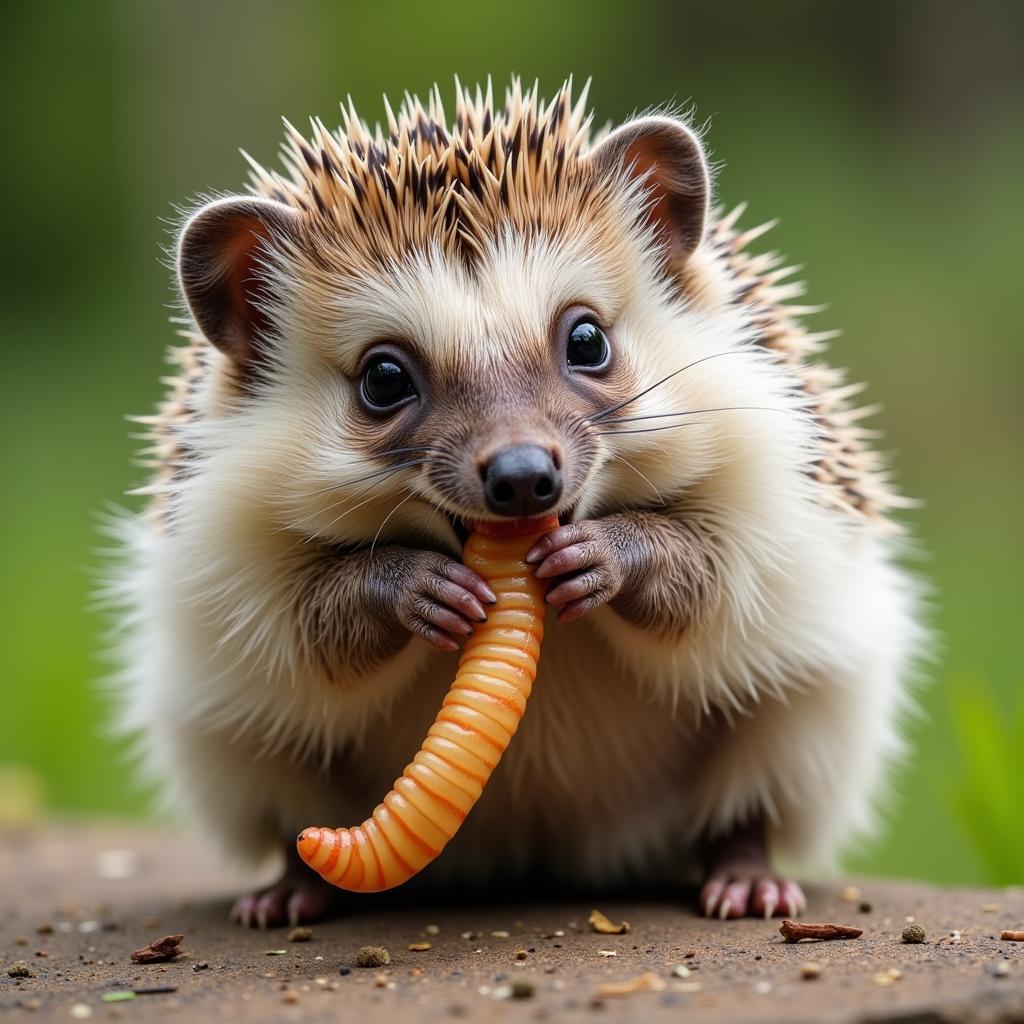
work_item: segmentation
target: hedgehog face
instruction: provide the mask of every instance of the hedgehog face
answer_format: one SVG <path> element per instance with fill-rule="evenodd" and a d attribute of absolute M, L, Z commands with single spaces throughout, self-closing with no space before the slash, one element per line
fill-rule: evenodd
<path fill-rule="evenodd" d="M 261 424 L 248 440 L 236 429 L 236 442 L 263 446 L 253 455 L 275 463 L 280 519 L 290 527 L 344 542 L 413 531 L 450 543 L 469 520 L 555 511 L 564 519 L 652 504 L 707 472 L 716 459 L 707 426 L 652 435 L 623 421 L 698 409 L 709 397 L 699 374 L 676 373 L 723 346 L 721 324 L 710 324 L 687 303 L 679 278 L 702 239 L 708 204 L 708 177 L 701 147 L 687 127 L 670 118 L 650 117 L 631 122 L 590 147 L 582 102 L 571 108 L 567 87 L 546 107 L 513 86 L 504 111 L 495 112 L 489 98 L 461 96 L 451 134 L 434 96 L 427 112 L 413 100 L 374 137 L 350 110 L 343 131 L 331 135 L 317 122 L 312 144 L 292 133 L 289 179 L 256 169 L 254 198 L 217 200 L 187 222 L 178 252 L 181 286 L 201 331 L 225 356 L 243 417 Z"/>

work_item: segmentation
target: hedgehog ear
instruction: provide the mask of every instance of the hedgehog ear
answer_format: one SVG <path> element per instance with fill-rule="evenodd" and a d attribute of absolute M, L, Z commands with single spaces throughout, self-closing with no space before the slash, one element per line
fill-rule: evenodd
<path fill-rule="evenodd" d="M 282 203 L 260 197 L 238 197 L 214 200 L 194 214 L 184 226 L 178 243 L 177 268 L 180 287 L 198 327 L 209 341 L 240 365 L 248 365 L 259 356 L 260 340 L 268 323 L 264 303 L 268 295 L 269 283 L 263 264 L 271 254 L 274 244 L 294 235 L 297 213 Z"/>
<path fill-rule="evenodd" d="M 598 168 L 606 174 L 625 174 L 633 178 L 643 177 L 649 193 L 648 219 L 668 245 L 669 260 L 685 259 L 696 249 L 703 237 L 710 204 L 710 176 L 702 146 L 696 135 L 678 120 L 662 116 L 647 116 L 624 124 L 597 145 L 591 156 Z"/>

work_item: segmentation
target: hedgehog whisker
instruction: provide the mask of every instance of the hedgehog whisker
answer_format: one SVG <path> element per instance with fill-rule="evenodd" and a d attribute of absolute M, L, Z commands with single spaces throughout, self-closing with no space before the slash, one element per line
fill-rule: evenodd
<path fill-rule="evenodd" d="M 371 480 L 377 476 L 385 476 L 400 469 L 407 469 L 411 466 L 419 466 L 426 462 L 431 462 L 432 458 L 428 457 L 423 459 L 409 459 L 405 462 L 401 462 L 393 466 L 385 466 L 380 469 L 376 469 L 361 476 L 355 476 L 348 480 L 340 480 L 336 483 L 332 483 L 313 491 L 309 497 L 313 498 L 325 494 L 331 490 L 339 490 L 343 487 L 350 487 L 367 480 Z M 426 448 L 419 451 L 428 451 Z"/>
<path fill-rule="evenodd" d="M 392 466 L 383 467 L 361 476 L 339 481 L 326 486 L 313 492 L 310 496 L 314 496 L 343 487 L 355 485 L 376 476 L 385 474 L 393 470 L 404 468 L 411 465 L 415 465 L 422 461 L 429 461 L 429 459 L 409 461 Z M 420 447 L 398 448 L 380 453 L 376 457 L 383 457 L 394 454 L 420 452 L 434 452 L 438 451 L 428 446 Z"/>
<path fill-rule="evenodd" d="M 662 506 L 666 505 L 665 499 L 659 490 L 648 477 L 644 474 L 631 462 L 624 457 L 616 453 L 610 452 L 611 456 L 624 464 L 650 486 L 657 496 Z"/>
<path fill-rule="evenodd" d="M 628 434 L 643 434 L 664 431 L 699 424 L 705 421 L 689 421 L 686 423 L 677 423 L 654 427 L 619 430 L 601 431 L 594 432 L 599 436 L 614 436 Z"/>
<path fill-rule="evenodd" d="M 277 532 L 298 528 L 318 516 L 332 511 L 347 501 L 358 498 L 370 492 L 393 475 L 405 469 L 436 460 L 429 458 L 407 461 L 363 477 L 353 483 L 374 477 L 373 482 L 353 495 L 345 494 L 336 501 L 301 518 L 282 525 Z M 334 519 L 325 529 L 330 529 L 344 516 L 372 500 L 375 496 L 370 494 L 365 499 L 347 509 Z M 344 486 L 340 482 L 336 487 Z"/>
<path fill-rule="evenodd" d="M 714 412 L 737 411 L 762 411 L 785 412 L 786 410 L 775 407 L 747 406 L 727 406 L 654 414 L 600 420 L 601 426 L 675 417 L 682 417 Z"/>
<path fill-rule="evenodd" d="M 377 498 L 377 495 L 371 494 L 345 509 L 331 520 L 322 530 L 316 531 L 320 534 L 325 534 L 334 528 L 336 524 L 353 512 L 357 510 Z"/>
<path fill-rule="evenodd" d="M 396 504 L 382 521 L 375 534 L 370 546 L 370 556 L 372 557 L 378 539 L 386 524 L 393 515 L 409 500 L 415 496 L 415 493 L 411 487 L 407 487 L 408 494 Z"/>
<path fill-rule="evenodd" d="M 598 422 L 637 400 L 678 375 L 700 364 L 719 357 L 735 355 L 752 355 L 752 351 L 741 349 L 735 349 L 702 357 L 689 363 L 667 375 L 658 381 L 630 397 L 588 418 L 585 422 L 590 425 Z"/>

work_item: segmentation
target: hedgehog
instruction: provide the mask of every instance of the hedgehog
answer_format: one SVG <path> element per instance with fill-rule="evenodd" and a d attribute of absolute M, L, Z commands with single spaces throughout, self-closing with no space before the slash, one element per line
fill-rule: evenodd
<path fill-rule="evenodd" d="M 457 90 L 451 122 L 435 85 L 425 103 L 411 95 L 372 130 L 348 100 L 336 131 L 313 119 L 308 137 L 287 123 L 281 171 L 253 162 L 246 193 L 208 197 L 186 212 L 173 255 L 185 314 L 168 395 L 147 425 L 148 507 L 122 521 L 120 725 L 137 737 L 145 769 L 167 798 L 232 855 L 284 861 L 278 882 L 240 897 L 231 913 L 243 925 L 299 924 L 337 911 L 345 899 L 297 861 L 293 837 L 308 823 L 359 820 L 399 773 L 440 706 L 464 640 L 487 615 L 489 589 L 459 558 L 468 523 L 556 514 L 531 566 L 549 584 L 546 644 L 528 715 L 479 804 L 442 856 L 412 884 L 440 891 L 534 881 L 600 892 L 634 884 L 697 892 L 700 911 L 723 918 L 802 913 L 805 895 L 790 872 L 826 870 L 850 840 L 870 832 L 900 738 L 915 660 L 926 646 L 917 581 L 902 567 L 898 496 L 843 373 L 820 361 L 830 334 L 807 330 L 793 267 L 750 246 L 770 225 L 741 229 L 742 209 L 718 206 L 701 132 L 676 110 L 648 113 L 594 132 L 585 89 L 574 99 L 570 80 L 548 102 L 514 78 L 500 106 L 488 87 Z"/>

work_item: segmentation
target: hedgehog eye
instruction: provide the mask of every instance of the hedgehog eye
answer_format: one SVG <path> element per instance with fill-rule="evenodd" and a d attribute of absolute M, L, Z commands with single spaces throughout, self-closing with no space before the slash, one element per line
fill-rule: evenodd
<path fill-rule="evenodd" d="M 380 355 L 373 358 L 364 369 L 361 386 L 361 393 L 364 400 L 371 407 L 378 410 L 392 408 L 417 395 L 415 385 L 408 371 L 392 357 L 387 355 Z"/>
<path fill-rule="evenodd" d="M 586 317 L 576 322 L 569 334 L 566 351 L 566 358 L 568 366 L 590 369 L 603 369 L 608 363 L 610 356 L 610 347 L 606 336 L 599 326 L 591 319 Z"/>

